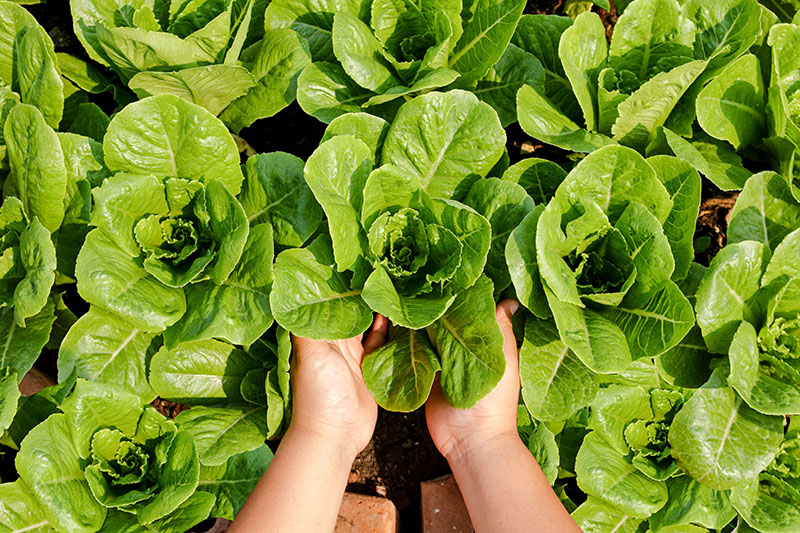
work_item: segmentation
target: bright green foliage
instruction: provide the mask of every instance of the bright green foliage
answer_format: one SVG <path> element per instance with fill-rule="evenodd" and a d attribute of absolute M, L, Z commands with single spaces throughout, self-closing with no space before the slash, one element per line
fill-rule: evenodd
<path fill-rule="evenodd" d="M 139 399 L 112 386 L 79 380 L 74 391 L 62 405 L 63 414 L 55 414 L 34 428 L 22 442 L 16 460 L 17 468 L 30 496 L 41 508 L 43 516 L 51 526 L 70 531 L 96 531 L 101 528 L 110 509 L 125 509 L 142 526 L 164 520 L 191 498 L 197 487 L 199 474 L 199 461 L 193 437 L 149 407 L 143 407 Z M 159 531 L 181 531 L 205 518 L 204 514 L 196 512 L 178 527 L 165 527 Z"/>
<path fill-rule="evenodd" d="M 769 248 L 764 244 L 749 240 L 729 245 L 716 256 L 704 278 L 697 295 L 697 318 L 707 345 L 712 352 L 728 354 L 730 368 L 729 383 L 752 408 L 766 414 L 797 414 L 800 410 L 800 376 L 798 364 L 800 353 L 800 263 L 800 230 L 795 230 L 783 239 L 770 258 Z"/>
<path fill-rule="evenodd" d="M 444 88 L 468 88 L 498 110 L 504 125 L 517 121 L 513 95 L 522 84 L 539 85 L 543 84 L 543 68 L 533 55 L 509 43 L 525 4 L 516 0 L 478 0 L 467 6 L 456 0 L 425 0 L 415 3 L 397 0 L 377 0 L 361 11 L 353 2 L 314 3 L 281 1 L 271 3 L 266 13 L 267 27 L 290 27 L 308 39 L 313 63 L 300 76 L 298 83 L 298 101 L 306 112 L 325 122 L 345 113 L 363 110 L 390 118 L 397 109 L 396 100 Z"/>
<path fill-rule="evenodd" d="M 659 355 L 674 346 L 682 339 L 694 322 L 690 304 L 671 279 L 676 263 L 671 247 L 678 249 L 683 237 L 679 232 L 665 232 L 665 223 L 673 218 L 676 204 L 651 165 L 630 148 L 606 147 L 589 155 L 565 178 L 544 210 L 530 213 L 513 232 L 506 246 L 506 258 L 521 303 L 543 319 L 552 314 L 562 342 L 590 369 L 603 373 L 619 372 L 637 359 Z M 680 209 L 692 211 L 700 198 L 681 200 Z M 548 307 L 542 306 L 542 294 L 546 297 Z"/>
<path fill-rule="evenodd" d="M 263 29 L 266 4 L 265 0 L 243 0 L 164 2 L 137 0 L 131 3 L 114 0 L 71 0 L 75 33 L 91 58 L 111 68 L 140 97 L 169 94 L 201 106 L 220 118 L 236 132 L 257 120 L 273 115 L 294 101 L 297 75 L 310 62 L 307 43 L 289 29 Z"/>

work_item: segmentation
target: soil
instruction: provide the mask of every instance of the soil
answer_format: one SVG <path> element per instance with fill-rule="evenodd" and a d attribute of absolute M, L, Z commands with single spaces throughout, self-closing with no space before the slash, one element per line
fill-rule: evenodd
<path fill-rule="evenodd" d="M 695 261 L 707 267 L 713 258 L 726 243 L 728 225 L 731 211 L 739 194 L 739 191 L 721 191 L 707 180 L 703 180 L 703 188 L 699 213 L 694 237 L 695 247 Z"/>

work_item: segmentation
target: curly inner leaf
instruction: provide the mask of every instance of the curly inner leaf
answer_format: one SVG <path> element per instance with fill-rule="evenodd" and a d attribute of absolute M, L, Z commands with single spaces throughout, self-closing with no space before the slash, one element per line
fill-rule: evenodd
<path fill-rule="evenodd" d="M 759 333 L 758 340 L 761 351 L 771 354 L 784 359 L 800 359 L 800 314 L 795 318 L 791 319 L 787 319 L 783 317 L 776 317 L 770 325 L 763 327 Z"/>

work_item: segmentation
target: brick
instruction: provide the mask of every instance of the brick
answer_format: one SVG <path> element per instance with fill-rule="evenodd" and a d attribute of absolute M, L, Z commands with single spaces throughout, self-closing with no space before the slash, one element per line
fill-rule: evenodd
<path fill-rule="evenodd" d="M 374 496 L 361 495 L 347 492 L 344 496 L 335 528 L 334 533 L 399 533 L 399 515 L 395 506 L 390 500 Z"/>
<path fill-rule="evenodd" d="M 422 482 L 420 486 L 422 511 L 423 533 L 475 533 L 461 493 L 452 475 L 448 475 L 430 481 Z"/>
<path fill-rule="evenodd" d="M 51 378 L 34 367 L 22 378 L 19 387 L 20 391 L 23 396 L 29 396 L 34 394 L 44 388 L 56 384 Z"/>

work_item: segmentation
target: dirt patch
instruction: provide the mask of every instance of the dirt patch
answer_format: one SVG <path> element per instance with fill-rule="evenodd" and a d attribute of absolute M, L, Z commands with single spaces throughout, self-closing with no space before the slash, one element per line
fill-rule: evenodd
<path fill-rule="evenodd" d="M 190 408 L 188 405 L 181 404 L 162 399 L 163 398 L 157 398 L 150 403 L 159 413 L 168 418 L 173 419 L 181 412 Z"/>
<path fill-rule="evenodd" d="M 435 447 L 429 435 L 423 409 L 419 409 L 411 413 L 392 413 L 381 409 L 373 438 L 367 447 L 356 459 L 353 465 L 347 490 L 356 493 L 385 496 L 394 502 L 401 515 L 401 532 L 419 531 L 421 522 L 420 505 L 420 482 L 436 478 L 450 472 L 448 464 Z"/>
<path fill-rule="evenodd" d="M 739 191 L 721 191 L 704 180 L 703 193 L 694 236 L 695 248 L 695 262 L 708 266 L 713 257 L 725 246 L 727 238 L 727 230 L 731 212 L 739 195 Z"/>

